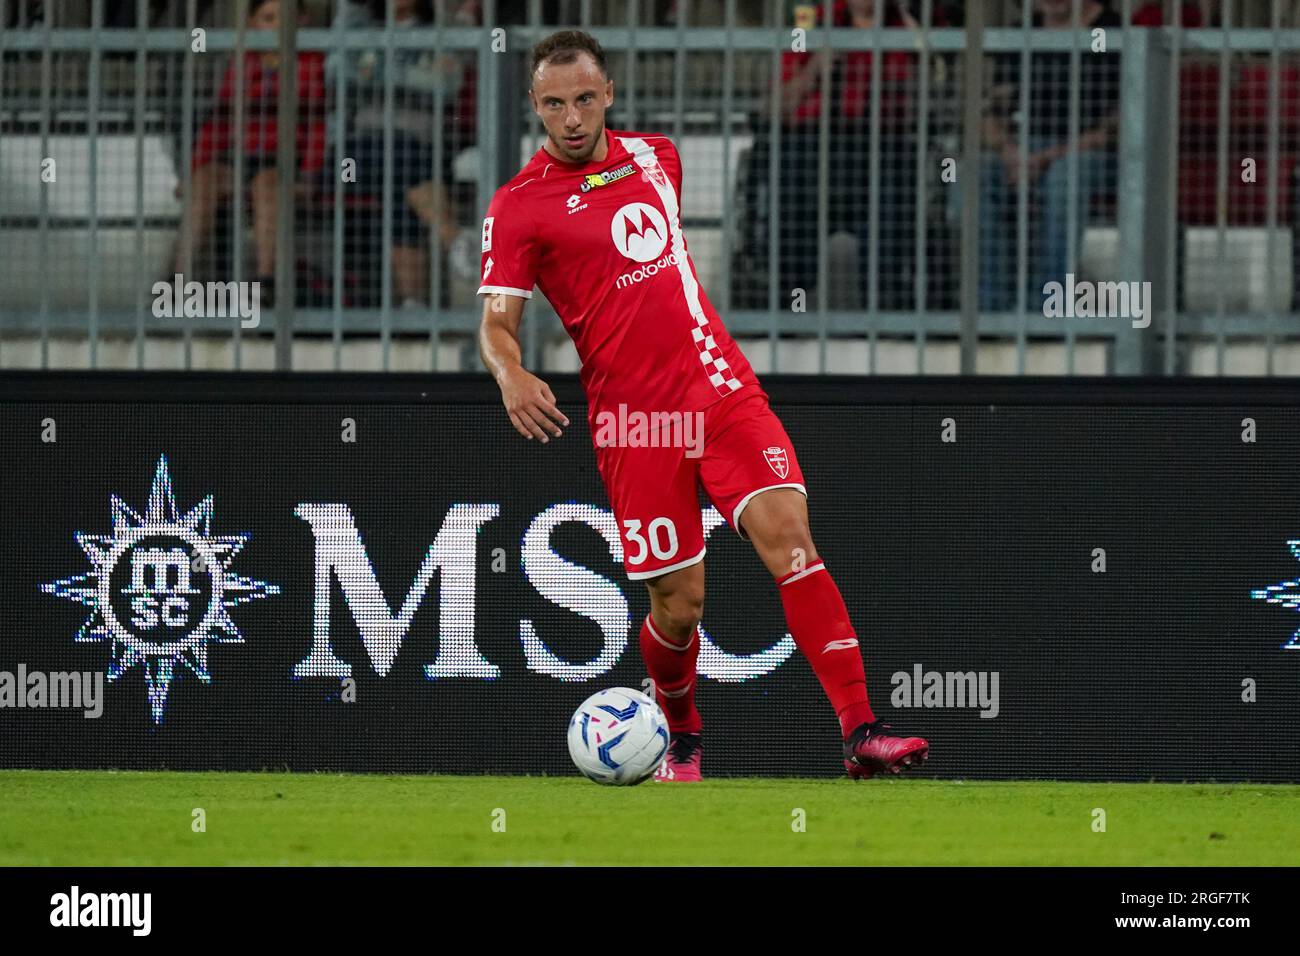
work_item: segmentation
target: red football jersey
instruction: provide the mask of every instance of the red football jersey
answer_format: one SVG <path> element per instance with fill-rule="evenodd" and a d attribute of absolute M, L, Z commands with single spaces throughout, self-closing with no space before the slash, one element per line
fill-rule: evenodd
<path fill-rule="evenodd" d="M 565 162 L 540 149 L 516 176 L 495 193 L 483 225 L 480 294 L 502 293 L 528 298 L 537 284 L 559 315 L 581 358 L 581 377 L 589 402 L 589 416 L 626 404 L 628 411 L 695 412 L 743 389 L 746 395 L 759 390 L 757 379 L 700 286 L 687 247 L 680 220 L 681 159 L 673 143 L 664 135 L 606 130 L 607 158 L 582 165 Z"/>

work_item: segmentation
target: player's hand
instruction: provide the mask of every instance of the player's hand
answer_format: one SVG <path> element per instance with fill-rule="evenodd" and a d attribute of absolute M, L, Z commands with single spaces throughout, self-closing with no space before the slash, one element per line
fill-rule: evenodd
<path fill-rule="evenodd" d="M 538 377 L 521 368 L 500 379 L 500 385 L 504 404 L 513 425 L 519 433 L 530 440 L 535 438 L 544 443 L 548 442 L 550 437 L 561 437 L 560 425 L 569 426 L 569 420 L 557 407 L 555 397 L 548 385 Z"/>

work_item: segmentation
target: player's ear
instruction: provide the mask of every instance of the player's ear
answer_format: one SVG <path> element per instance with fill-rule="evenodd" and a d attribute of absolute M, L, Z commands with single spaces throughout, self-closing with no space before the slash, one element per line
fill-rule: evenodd
<path fill-rule="evenodd" d="M 605 107 L 608 108 L 614 103 L 614 82 L 612 79 L 608 79 L 606 84 L 605 95 Z"/>

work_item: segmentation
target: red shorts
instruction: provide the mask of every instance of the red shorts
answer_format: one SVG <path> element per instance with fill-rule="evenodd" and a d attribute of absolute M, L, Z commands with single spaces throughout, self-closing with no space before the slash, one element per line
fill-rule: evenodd
<path fill-rule="evenodd" d="M 597 462 L 622 538 L 624 568 L 630 579 L 649 578 L 700 562 L 705 554 L 704 515 L 700 508 L 697 487 L 702 486 L 724 520 L 745 538 L 739 522 L 742 511 L 757 493 L 774 488 L 793 488 L 806 495 L 803 476 L 788 436 L 761 391 L 738 399 L 721 401 L 702 412 L 702 427 L 692 439 L 689 429 L 679 429 L 677 434 L 689 438 L 670 447 L 648 447 L 644 439 L 601 443 L 599 430 L 593 424 Z"/>

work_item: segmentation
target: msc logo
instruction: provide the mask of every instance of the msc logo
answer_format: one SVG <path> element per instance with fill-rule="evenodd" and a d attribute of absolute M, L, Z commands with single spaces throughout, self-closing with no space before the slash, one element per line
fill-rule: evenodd
<path fill-rule="evenodd" d="M 279 587 L 238 574 L 230 567 L 251 536 L 247 533 L 217 535 L 210 530 L 215 509 L 210 494 L 186 512 L 177 507 L 166 457 L 160 455 L 143 516 L 115 495 L 111 496 L 112 534 L 77 533 L 77 540 L 94 569 L 40 587 L 43 592 L 88 606 L 90 613 L 73 640 L 104 643 L 110 650 L 108 681 L 116 681 L 136 666 L 144 671 L 153 723 L 161 723 L 173 681 L 186 669 L 210 684 L 209 653 L 212 643 L 243 643 L 244 639 L 230 613 L 232 609 L 256 599 L 278 594 Z"/>
<path fill-rule="evenodd" d="M 662 254 L 667 244 L 667 224 L 662 213 L 651 205 L 639 201 L 624 205 L 616 212 L 611 223 L 611 236 L 618 251 L 625 257 L 641 263 L 653 262 Z"/>

